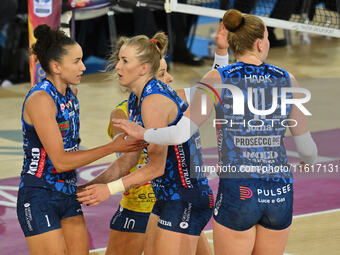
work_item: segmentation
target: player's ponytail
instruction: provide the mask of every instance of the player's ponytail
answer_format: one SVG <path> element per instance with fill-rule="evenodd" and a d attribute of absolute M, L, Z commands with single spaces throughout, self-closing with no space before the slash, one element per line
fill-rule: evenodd
<path fill-rule="evenodd" d="M 229 32 L 228 35 L 228 42 L 235 55 L 238 56 L 243 54 L 247 51 L 252 51 L 254 44 L 257 39 L 262 39 L 264 36 L 265 26 L 262 20 L 256 16 L 247 14 L 242 14 L 239 10 L 229 9 L 224 15 L 222 20 L 225 27 Z"/>

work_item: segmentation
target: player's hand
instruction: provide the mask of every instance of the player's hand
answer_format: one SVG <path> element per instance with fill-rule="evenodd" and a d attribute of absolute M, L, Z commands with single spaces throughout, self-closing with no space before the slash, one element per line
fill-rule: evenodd
<path fill-rule="evenodd" d="M 224 27 L 223 22 L 220 22 L 215 38 L 216 48 L 216 53 L 219 55 L 224 56 L 222 55 L 227 55 L 227 53 L 229 45 L 227 40 L 228 34 L 228 30 Z"/>
<path fill-rule="evenodd" d="M 135 122 L 127 121 L 129 120 L 119 119 L 113 119 L 112 121 L 115 127 L 123 129 L 128 135 L 140 140 L 144 140 L 144 137 L 145 129 L 139 125 Z"/>
<path fill-rule="evenodd" d="M 95 184 L 88 186 L 82 191 L 81 192 L 77 192 L 77 199 L 80 203 L 85 204 L 89 206 L 94 206 L 99 204 L 106 200 L 110 197 L 110 192 L 108 187 L 107 184 Z"/>
<path fill-rule="evenodd" d="M 115 138 L 111 143 L 113 152 L 128 152 L 139 151 L 148 146 L 148 145 L 143 139 L 139 140 L 132 137 L 130 137 L 126 134 L 124 133 Z"/>

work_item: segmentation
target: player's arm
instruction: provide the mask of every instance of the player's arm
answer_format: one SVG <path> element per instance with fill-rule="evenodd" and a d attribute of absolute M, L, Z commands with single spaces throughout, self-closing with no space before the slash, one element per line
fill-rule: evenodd
<path fill-rule="evenodd" d="M 97 176 L 92 180 L 84 185 L 82 185 L 78 188 L 82 189 L 93 184 L 103 184 L 114 181 L 126 175 L 130 170 L 132 168 L 137 165 L 141 151 L 126 153 L 118 157 L 109 167 Z M 113 109 L 111 113 L 108 128 L 108 136 L 112 139 L 117 135 L 124 132 L 124 131 L 120 129 L 113 126 L 112 121 L 115 118 L 128 119 L 128 117 L 125 112 L 125 111 L 118 107 Z M 127 108 L 127 102 L 123 102 L 122 106 Z M 86 195 L 86 193 L 80 195 Z"/>
<path fill-rule="evenodd" d="M 303 163 L 312 164 L 317 160 L 317 156 L 318 152 L 317 147 L 308 129 L 306 116 L 304 114 L 296 105 L 293 105 L 288 119 L 296 120 L 288 122 L 290 127 L 290 131 L 293 136 L 300 158 Z M 291 82 L 293 88 L 298 88 L 299 86 L 294 76 L 290 74 Z M 301 93 L 293 93 L 293 98 L 296 99 L 301 98 Z"/>
<path fill-rule="evenodd" d="M 109 183 L 106 185 L 93 185 L 86 187 L 86 193 L 78 194 L 79 196 L 78 201 L 79 201 L 92 206 L 96 205 L 107 199 L 112 194 L 125 191 L 142 185 L 164 174 L 165 165 L 167 153 L 167 146 L 152 144 L 148 145 L 148 155 L 149 161 L 146 165 L 124 177 L 116 181 Z M 152 95 L 145 98 L 142 107 L 142 116 L 144 124 L 147 128 L 154 128 L 167 126 L 171 122 L 172 122 L 177 114 L 177 108 L 175 104 L 168 99 L 164 99 L 164 96 L 158 95 Z"/>
<path fill-rule="evenodd" d="M 124 130 L 121 129 L 114 126 L 112 120 L 115 119 L 121 119 L 128 120 L 128 116 L 126 114 L 122 109 L 119 108 L 113 109 L 110 115 L 110 119 L 108 127 L 108 134 L 112 140 L 117 134 L 122 133 L 124 133 Z"/>
<path fill-rule="evenodd" d="M 116 180 L 126 175 L 130 170 L 132 168 L 137 165 L 140 155 L 140 151 L 136 152 L 125 153 L 117 159 L 105 170 L 100 174 L 97 176 L 92 180 L 86 184 L 81 186 L 81 188 L 84 188 L 93 184 L 105 184 Z M 82 195 L 87 196 L 87 192 Z"/>
<path fill-rule="evenodd" d="M 123 139 L 124 135 L 120 136 L 116 140 L 105 145 L 101 146 L 85 151 L 65 152 L 64 149 L 63 140 L 55 117 L 57 112 L 53 99 L 44 91 L 37 91 L 30 96 L 25 103 L 24 116 L 25 121 L 34 126 L 38 136 L 42 144 L 53 164 L 57 172 L 62 172 L 71 170 L 88 164 L 98 159 L 108 155 L 114 152 L 125 151 L 133 151 L 140 150 L 143 146 L 141 141 L 134 141 L 127 139 L 128 140 Z"/>
<path fill-rule="evenodd" d="M 215 69 L 219 67 L 225 66 L 229 64 L 229 60 L 228 51 L 229 45 L 227 39 L 228 35 L 228 31 L 225 27 L 223 23 L 224 22 L 220 22 L 215 38 L 216 48 L 216 50 L 214 58 L 214 63 L 211 69 Z"/>
<path fill-rule="evenodd" d="M 189 106 L 184 115 L 176 125 L 170 127 L 153 129 L 145 129 L 134 123 L 124 120 L 115 120 L 113 121 L 116 127 L 122 128 L 129 135 L 138 139 L 143 139 L 148 142 L 151 143 L 167 145 L 173 145 L 180 144 L 188 140 L 208 118 L 214 106 L 214 101 L 218 100 L 217 95 L 212 92 L 207 93 L 208 89 L 204 85 L 199 85 L 200 89 L 196 89 L 192 102 Z M 201 82 L 209 85 L 213 87 L 216 84 L 221 84 L 222 82 L 219 72 L 215 70 L 212 70 L 204 76 Z M 220 89 L 216 89 L 218 95 L 220 96 L 221 91 Z M 204 103 L 201 101 L 204 100 Z"/>

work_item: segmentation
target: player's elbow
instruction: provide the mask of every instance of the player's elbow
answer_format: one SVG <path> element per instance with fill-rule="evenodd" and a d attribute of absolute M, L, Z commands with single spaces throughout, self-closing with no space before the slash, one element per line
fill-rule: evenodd
<path fill-rule="evenodd" d="M 59 173 L 65 172 L 73 170 L 72 168 L 63 162 L 61 161 L 55 161 L 57 162 L 53 162 L 53 166 L 56 172 Z"/>
<path fill-rule="evenodd" d="M 190 139 L 190 134 L 189 132 L 185 132 L 183 135 L 179 136 L 174 136 L 173 143 L 175 145 L 183 144 L 184 143 Z"/>

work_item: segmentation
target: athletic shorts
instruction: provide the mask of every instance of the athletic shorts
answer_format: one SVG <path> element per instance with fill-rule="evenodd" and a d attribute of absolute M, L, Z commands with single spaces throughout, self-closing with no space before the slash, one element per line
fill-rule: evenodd
<path fill-rule="evenodd" d="M 214 219 L 220 224 L 233 230 L 243 231 L 249 229 L 254 225 L 259 224 L 266 228 L 274 230 L 282 230 L 290 226 L 292 221 L 293 201 L 293 184 L 288 182 L 286 183 L 281 180 L 278 182 L 255 179 L 220 179 L 218 192 L 214 210 Z"/>
<path fill-rule="evenodd" d="M 37 235 L 53 230 L 61 228 L 61 220 L 67 218 L 83 214 L 80 203 L 76 199 L 76 195 L 69 196 L 62 193 L 38 187 L 24 187 L 19 189 L 17 203 L 17 213 L 18 219 L 25 236 L 26 237 Z"/>
<path fill-rule="evenodd" d="M 137 212 L 126 209 L 119 205 L 119 207 L 110 222 L 110 228 L 113 230 L 125 232 L 141 233 L 145 233 L 150 213 Z"/>
<path fill-rule="evenodd" d="M 212 215 L 213 208 L 208 206 L 204 207 L 200 207 L 196 206 L 191 202 L 179 200 L 165 201 L 161 201 L 157 200 L 153 208 L 152 214 L 159 216 L 158 225 L 160 228 L 175 232 L 192 235 L 199 236 L 206 225 L 210 219 Z"/>

